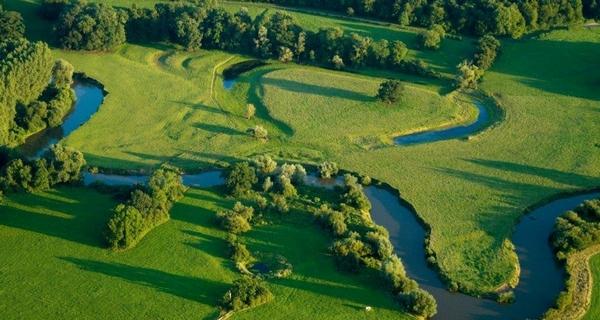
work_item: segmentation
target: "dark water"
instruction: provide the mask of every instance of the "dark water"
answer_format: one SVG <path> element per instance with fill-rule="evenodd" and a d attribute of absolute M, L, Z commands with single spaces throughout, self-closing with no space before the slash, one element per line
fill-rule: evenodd
<path fill-rule="evenodd" d="M 473 101 L 479 112 L 477 119 L 473 123 L 463 126 L 452 127 L 444 129 L 423 131 L 401 136 L 394 138 L 394 142 L 398 145 L 410 145 L 435 142 L 438 141 L 463 138 L 480 131 L 486 127 L 490 122 L 490 114 L 488 108 L 481 101 L 475 100 Z"/>
<path fill-rule="evenodd" d="M 385 227 L 389 231 L 391 240 L 403 262 L 409 276 L 414 279 L 426 290 L 433 294 L 438 304 L 438 314 L 435 319 L 538 319 L 553 305 L 560 291 L 564 289 L 564 269 L 556 263 L 548 240 L 553 228 L 555 219 L 564 212 L 575 207 L 585 200 L 600 196 L 600 192 L 568 197 L 553 201 L 534 210 L 525 216 L 515 229 L 512 240 L 516 247 L 521 269 L 520 281 L 515 290 L 516 302 L 512 304 L 500 304 L 494 301 L 475 298 L 464 294 L 448 292 L 437 273 L 427 265 L 424 245 L 425 231 L 411 210 L 402 204 L 400 199 L 390 191 L 374 187 L 368 187 L 364 190 L 373 204 L 372 217 L 376 223 Z"/>
<path fill-rule="evenodd" d="M 27 158 L 33 158 L 41 156 L 45 151 L 78 128 L 90 119 L 93 114 L 97 112 L 104 99 L 104 94 L 102 89 L 97 85 L 84 81 L 79 81 L 73 86 L 76 96 L 76 101 L 70 112 L 63 121 L 62 125 L 58 127 L 45 129 L 27 138 L 24 144 L 18 148 Z"/>
<path fill-rule="evenodd" d="M 376 223 L 385 227 L 389 232 L 391 240 L 409 275 L 434 296 L 438 304 L 438 314 L 434 319 L 536 319 L 542 316 L 554 303 L 560 291 L 564 289 L 564 269 L 556 263 L 548 240 L 553 228 L 555 219 L 566 211 L 574 208 L 584 201 L 600 196 L 598 192 L 567 197 L 553 201 L 536 209 L 525 215 L 515 228 L 512 240 L 515 245 L 519 259 L 521 270 L 519 285 L 515 288 L 516 302 L 512 304 L 501 304 L 491 300 L 480 299 L 459 293 L 449 292 L 436 271 L 428 266 L 424 249 L 425 230 L 411 209 L 396 195 L 388 189 L 376 186 L 367 186 L 365 192 L 372 204 L 372 217 Z M 183 176 L 184 184 L 197 187 L 209 187 L 221 185 L 225 182 L 220 169 L 203 173 Z M 95 181 L 100 181 L 110 185 L 134 184 L 147 182 L 148 176 L 129 176 L 94 174 L 84 174 L 84 183 L 89 184 Z M 312 174 L 306 177 L 306 184 L 330 189 L 343 183 L 341 178 L 322 180 Z"/>
<path fill-rule="evenodd" d="M 236 79 L 223 79 L 223 86 L 225 90 L 231 90 L 235 84 L 236 83 Z"/>

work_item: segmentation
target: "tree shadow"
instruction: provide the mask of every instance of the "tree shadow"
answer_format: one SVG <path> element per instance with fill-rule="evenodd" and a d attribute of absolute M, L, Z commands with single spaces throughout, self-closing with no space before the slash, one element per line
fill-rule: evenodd
<path fill-rule="evenodd" d="M 217 295 L 209 294 L 218 292 L 223 293 L 227 290 L 228 286 L 227 284 L 205 279 L 191 277 L 173 274 L 154 269 L 132 266 L 120 263 L 109 263 L 98 261 L 68 257 L 58 257 L 62 260 L 74 264 L 82 270 L 106 275 L 108 276 L 122 279 L 137 285 L 149 287 L 161 292 L 177 296 L 191 301 L 198 302 L 208 305 L 215 306 L 218 302 L 221 295 Z"/>
<path fill-rule="evenodd" d="M 533 175 L 554 181 L 555 182 L 581 188 L 582 187 L 587 187 L 595 185 L 600 185 L 600 177 L 596 177 L 567 172 L 549 168 L 545 168 L 522 164 L 504 161 L 480 159 L 463 159 L 466 161 L 483 166 L 504 171 L 507 171 L 524 174 Z"/>
<path fill-rule="evenodd" d="M 186 106 L 187 107 L 209 113 L 221 115 L 233 115 L 218 108 L 211 107 L 200 103 L 194 103 L 183 101 L 170 101 L 170 102 Z"/>
<path fill-rule="evenodd" d="M 97 204 L 105 202 L 96 202 L 92 204 L 73 199 L 69 201 L 59 200 L 63 195 L 57 191 L 50 191 L 49 196 L 29 194 L 17 195 L 21 198 L 27 197 L 18 201 L 19 205 L 11 208 L 2 207 L 2 214 L 0 214 L 0 225 L 21 229 L 93 247 L 105 247 L 103 233 L 106 222 L 110 216 L 113 205 L 113 201 L 105 201 L 108 205 L 98 208 Z M 101 194 L 94 192 L 94 196 L 103 197 Z M 36 208 L 44 208 L 43 212 L 34 209 Z M 32 202 L 31 197 L 36 197 Z M 89 208 L 91 204 L 94 209 Z M 20 205 L 25 203 L 29 205 Z"/>
<path fill-rule="evenodd" d="M 351 100 L 366 102 L 372 102 L 376 100 L 375 97 L 369 96 L 364 94 L 349 90 L 331 87 L 327 87 L 309 84 L 297 81 L 282 79 L 277 79 L 264 78 L 260 81 L 264 85 L 269 85 L 281 88 L 281 89 L 294 92 L 316 95 L 320 95 L 326 97 L 334 97 Z"/>
<path fill-rule="evenodd" d="M 194 124 L 194 127 L 214 134 L 223 134 L 235 136 L 248 136 L 245 133 L 238 130 L 232 128 L 219 125 L 204 123 L 198 123 Z"/>

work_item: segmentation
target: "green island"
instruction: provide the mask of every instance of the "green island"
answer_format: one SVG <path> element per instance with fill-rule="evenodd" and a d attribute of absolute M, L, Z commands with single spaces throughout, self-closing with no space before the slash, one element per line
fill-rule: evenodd
<path fill-rule="evenodd" d="M 399 0 L 313 1 L 285 0 L 263 1 L 0 0 L 0 187 L 0 317 L 7 319 L 77 318 L 252 319 L 396 319 L 401 318 L 483 319 L 488 311 L 502 318 L 594 319 L 600 311 L 599 293 L 600 191 L 600 72 L 600 4 L 594 0 L 556 1 L 429 1 Z"/>

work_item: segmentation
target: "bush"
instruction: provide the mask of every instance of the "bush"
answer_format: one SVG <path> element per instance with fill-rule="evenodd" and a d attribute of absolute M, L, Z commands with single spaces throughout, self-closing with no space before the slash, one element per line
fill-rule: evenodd
<path fill-rule="evenodd" d="M 582 250 L 594 244 L 600 243 L 600 199 L 593 199 L 595 200 L 586 201 L 575 209 L 567 212 L 560 217 L 557 218 L 552 236 L 551 235 L 552 244 L 557 253 L 558 259 L 564 259 L 570 254 L 576 251 Z"/>
<path fill-rule="evenodd" d="M 255 169 L 246 162 L 241 162 L 235 164 L 232 168 L 226 180 L 226 186 L 229 192 L 234 195 L 241 195 L 245 194 L 251 190 L 254 184 L 258 183 L 258 179 L 256 175 Z"/>
<path fill-rule="evenodd" d="M 459 72 L 455 80 L 455 83 L 458 88 L 469 89 L 473 89 L 477 88 L 477 84 L 482 74 L 479 68 L 470 61 L 464 61 L 458 65 Z"/>
<path fill-rule="evenodd" d="M 367 212 L 371 210 L 371 205 L 369 199 L 364 193 L 363 187 L 358 183 L 358 179 L 352 175 L 346 173 L 345 178 L 345 182 L 346 192 L 342 196 L 342 201 L 349 206 L 359 210 Z"/>
<path fill-rule="evenodd" d="M 435 30 L 428 30 L 422 32 L 418 34 L 417 40 L 420 47 L 424 49 L 436 50 L 439 49 L 441 42 L 442 38 L 440 34 Z"/>
<path fill-rule="evenodd" d="M 324 179 L 329 179 L 335 176 L 339 171 L 338 165 L 334 162 L 331 162 L 327 161 L 322 163 L 321 163 L 318 168 L 320 177 Z"/>
<path fill-rule="evenodd" d="M 221 305 L 224 310 L 231 311 L 236 311 L 257 306 L 268 302 L 273 299 L 273 295 L 262 280 L 246 277 L 234 281 L 233 286 L 227 292 L 221 301 Z"/>
<path fill-rule="evenodd" d="M 264 192 L 268 192 L 273 186 L 273 181 L 272 183 L 271 177 L 266 177 L 263 183 L 262 188 Z"/>
<path fill-rule="evenodd" d="M 475 65 L 481 69 L 486 70 L 490 68 L 494 62 L 498 54 L 501 45 L 499 41 L 491 35 L 484 35 L 478 40 L 477 45 L 477 50 L 474 57 Z"/>
<path fill-rule="evenodd" d="M 60 88 L 68 88 L 73 84 L 73 79 L 74 67 L 67 61 L 63 59 L 58 59 L 55 63 L 52 72 L 52 83 L 55 87 Z"/>
<path fill-rule="evenodd" d="M 81 170 L 86 164 L 83 154 L 81 152 L 74 149 L 57 144 L 51 147 L 51 149 L 43 156 L 47 161 L 50 168 L 50 180 L 52 185 L 60 183 L 66 183 L 74 181 L 78 181 L 81 177 Z"/>
<path fill-rule="evenodd" d="M 232 210 L 221 211 L 217 213 L 217 217 L 220 221 L 223 228 L 230 232 L 234 234 L 238 234 L 250 231 L 251 229 L 250 221 L 252 220 L 254 213 L 254 209 L 243 205 L 239 202 L 237 202 Z"/>
<path fill-rule="evenodd" d="M 57 34 L 61 47 L 66 49 L 83 50 L 109 50 L 125 42 L 125 23 L 127 18 L 125 13 L 115 10 L 112 6 L 105 4 L 89 3 L 79 2 L 70 6 L 61 14 L 56 27 Z"/>
<path fill-rule="evenodd" d="M 246 131 L 253 137 L 260 140 L 267 140 L 268 138 L 268 131 L 263 127 L 259 125 L 257 125 L 253 128 L 251 128 Z"/>
<path fill-rule="evenodd" d="M 399 302 L 410 312 L 418 316 L 426 318 L 430 318 L 434 316 L 437 312 L 437 304 L 435 300 L 431 294 L 421 289 L 419 289 L 406 293 L 399 293 L 398 298 Z"/>
<path fill-rule="evenodd" d="M 377 98 L 381 101 L 390 104 L 397 102 L 401 97 L 404 91 L 404 85 L 400 81 L 394 80 L 388 80 L 381 83 L 378 91 Z"/>
<path fill-rule="evenodd" d="M 285 197 L 278 195 L 273 195 L 272 204 L 275 210 L 276 210 L 281 213 L 287 213 L 289 210 L 289 206 Z"/>
<path fill-rule="evenodd" d="M 295 187 L 293 186 L 289 177 L 283 174 L 281 174 L 278 180 L 279 184 L 279 188 L 283 197 L 287 198 L 296 197 L 298 193 Z"/>
<path fill-rule="evenodd" d="M 269 155 L 261 155 L 256 158 L 254 162 L 256 167 L 259 174 L 264 175 L 269 175 L 273 173 L 277 168 L 277 162 L 272 159 Z"/>
<path fill-rule="evenodd" d="M 121 204 L 115 208 L 114 213 L 109 220 L 107 224 L 106 240 L 111 248 L 117 249 L 123 249 L 130 248 L 138 242 L 145 229 L 144 220 L 141 213 L 135 207 L 127 205 Z"/>

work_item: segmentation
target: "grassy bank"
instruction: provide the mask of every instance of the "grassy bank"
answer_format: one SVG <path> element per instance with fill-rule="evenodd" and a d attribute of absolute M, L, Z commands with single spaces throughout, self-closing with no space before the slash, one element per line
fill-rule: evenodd
<path fill-rule="evenodd" d="M 216 305 L 232 281 L 239 276 L 228 256 L 226 236 L 214 223 L 215 212 L 232 206 L 231 200 L 219 196 L 220 191 L 189 189 L 185 198 L 172 209 L 170 221 L 149 233 L 135 249 L 124 252 L 113 252 L 103 247 L 102 228 L 115 203 L 110 198 L 89 189 L 63 188 L 39 195 L 13 194 L 0 209 L 0 247 L 4 260 L 0 268 L 0 306 L 4 318 L 46 319 L 51 318 L 89 318 L 108 319 L 123 318 L 214 319 L 218 313 Z M 337 272 L 332 256 L 326 254 L 331 239 L 310 220 L 299 215 L 286 218 L 264 227 L 256 228 L 244 238 L 250 250 L 283 254 L 293 266 L 294 273 L 290 278 L 271 281 L 269 285 L 276 297 L 272 303 L 235 315 L 234 319 L 265 319 L 295 310 L 294 316 L 334 319 L 362 318 L 369 319 L 393 319 L 404 318 L 391 296 L 374 278 Z M 364 313 L 365 304 L 374 307 L 372 312 Z M 64 307 L 65 301 L 69 301 L 69 308 Z"/>

